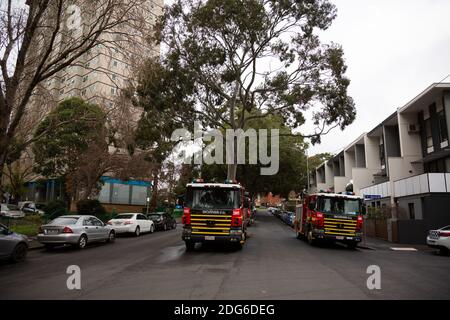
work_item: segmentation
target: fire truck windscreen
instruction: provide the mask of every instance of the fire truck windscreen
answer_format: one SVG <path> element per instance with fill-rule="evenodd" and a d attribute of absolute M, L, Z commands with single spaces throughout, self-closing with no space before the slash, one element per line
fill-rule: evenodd
<path fill-rule="evenodd" d="M 238 190 L 226 188 L 188 188 L 186 195 L 186 205 L 193 209 L 232 209 L 240 207 L 240 191 Z"/>
<path fill-rule="evenodd" d="M 332 198 L 319 197 L 317 204 L 317 209 L 319 212 L 337 214 L 359 214 L 361 211 L 361 201 L 357 199 Z"/>

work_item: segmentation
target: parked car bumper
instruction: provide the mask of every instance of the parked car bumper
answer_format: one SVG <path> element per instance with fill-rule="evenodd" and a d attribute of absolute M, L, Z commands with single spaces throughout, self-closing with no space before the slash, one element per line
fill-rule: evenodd
<path fill-rule="evenodd" d="M 113 228 L 116 234 L 125 233 L 134 233 L 136 229 L 136 227 L 138 226 L 134 225 L 118 226 L 114 225 Z"/>
<path fill-rule="evenodd" d="M 432 248 L 440 249 L 444 248 L 450 250 L 450 239 L 436 239 L 432 238 L 429 236 L 427 236 L 427 245 Z"/>
<path fill-rule="evenodd" d="M 38 234 L 37 239 L 40 242 L 44 244 L 77 244 L 80 237 L 80 234 L 68 234 L 52 235 Z"/>

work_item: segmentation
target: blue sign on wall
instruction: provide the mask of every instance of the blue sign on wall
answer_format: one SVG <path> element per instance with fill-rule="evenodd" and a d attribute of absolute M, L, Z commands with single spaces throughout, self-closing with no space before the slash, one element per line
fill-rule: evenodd
<path fill-rule="evenodd" d="M 381 197 L 381 195 L 366 195 L 365 193 L 364 198 L 364 199 L 369 200 L 380 199 Z"/>

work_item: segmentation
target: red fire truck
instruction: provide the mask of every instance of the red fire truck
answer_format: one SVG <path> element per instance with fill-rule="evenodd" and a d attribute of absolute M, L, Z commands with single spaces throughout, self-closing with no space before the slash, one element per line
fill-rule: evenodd
<path fill-rule="evenodd" d="M 320 241 L 337 241 L 345 243 L 351 248 L 355 248 L 362 239 L 363 229 L 363 215 L 365 211 L 363 204 L 363 198 L 356 196 L 352 193 L 347 192 L 342 194 L 328 193 L 320 193 L 308 195 L 304 200 L 303 205 L 298 207 L 294 224 L 297 238 L 307 240 L 309 244 L 313 245 Z"/>
<path fill-rule="evenodd" d="M 193 250 L 196 242 L 215 242 L 230 243 L 239 249 L 241 249 L 246 239 L 247 234 L 246 232 L 249 220 L 249 210 L 250 204 L 247 197 L 244 196 L 245 188 L 235 181 L 227 180 L 223 183 L 206 183 L 201 179 L 197 179 L 187 185 L 185 202 L 182 220 L 183 226 L 182 238 L 185 242 L 187 251 Z"/>

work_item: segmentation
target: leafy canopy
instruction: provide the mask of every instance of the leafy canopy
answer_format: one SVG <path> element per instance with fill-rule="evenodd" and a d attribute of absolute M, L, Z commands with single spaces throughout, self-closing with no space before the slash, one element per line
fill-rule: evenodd
<path fill-rule="evenodd" d="M 106 132 L 105 123 L 105 115 L 99 106 L 85 102 L 84 100 L 75 97 L 65 100 L 40 123 L 34 135 L 37 140 L 33 146 L 33 150 L 36 164 L 35 171 L 38 173 L 48 177 L 61 176 L 74 172 L 77 168 L 84 154 L 90 147 L 95 146 L 99 150 L 107 150 Z"/>
<path fill-rule="evenodd" d="M 193 120 L 193 114 L 208 127 L 222 128 L 227 127 L 244 128 L 246 122 L 252 119 L 274 115 L 280 116 L 284 123 L 295 130 L 305 123 L 305 111 L 309 110 L 316 128 L 311 137 L 313 142 L 320 142 L 320 135 L 331 127 L 338 126 L 343 129 L 354 120 L 355 110 L 352 98 L 347 95 L 349 80 L 345 75 L 346 69 L 342 48 L 336 44 L 321 44 L 317 30 L 326 30 L 336 16 L 336 8 L 327 0 L 178 0 L 167 8 L 157 28 L 156 41 L 162 43 L 165 50 L 162 60 L 154 63 L 152 86 L 146 86 L 145 102 L 152 108 L 162 111 L 166 109 L 176 110 L 177 117 L 184 117 L 185 121 Z M 254 110 L 259 110 L 256 116 Z M 237 109 L 244 110 L 238 113 Z"/>

